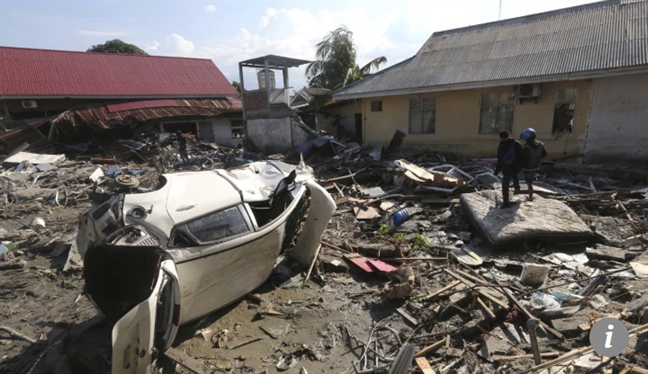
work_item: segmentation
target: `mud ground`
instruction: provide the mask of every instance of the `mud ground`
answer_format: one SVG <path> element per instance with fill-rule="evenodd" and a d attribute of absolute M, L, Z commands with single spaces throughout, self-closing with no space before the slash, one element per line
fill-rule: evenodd
<path fill-rule="evenodd" d="M 174 344 L 175 348 L 204 363 L 206 372 L 257 373 L 278 373 L 277 362 L 290 355 L 295 365 L 282 372 L 289 373 L 345 373 L 354 373 L 353 366 L 366 350 L 362 343 L 367 341 L 372 333 L 379 336 L 380 367 L 388 365 L 402 343 L 408 340 L 423 347 L 450 332 L 457 331 L 470 321 L 456 316 L 439 324 L 426 326 L 426 331 L 414 331 L 395 310 L 406 302 L 383 301 L 375 292 L 390 280 L 384 276 L 363 274 L 343 263 L 340 268 L 316 268 L 308 283 L 302 286 L 303 273 L 294 268 L 293 279 L 279 288 L 277 278 L 273 276 L 251 297 L 247 297 L 220 311 L 182 327 Z M 0 325 L 8 326 L 39 342 L 34 344 L 0 331 L 0 373 L 62 374 L 67 373 L 102 373 L 107 369 L 110 329 L 97 320 L 95 308 L 83 294 L 84 281 L 81 270 L 62 271 L 68 251 L 60 251 L 59 242 L 73 239 L 79 214 L 91 207 L 88 200 L 74 206 L 39 209 L 32 213 L 16 215 L 22 223 L 3 217 L 3 229 L 21 234 L 15 241 L 26 240 L 29 245 L 19 252 L 27 264 L 26 268 L 0 271 Z M 358 224 L 349 207 L 340 206 L 323 239 L 338 243 L 359 235 Z M 587 221 L 608 237 L 621 239 L 627 236 L 622 222 L 604 217 L 592 217 Z M 608 307 L 609 311 L 619 310 L 631 297 L 630 293 L 648 290 L 648 281 L 635 280 L 623 282 L 624 289 Z M 447 222 L 442 226 L 428 224 L 427 230 L 472 230 L 465 218 L 459 217 L 455 222 Z M 191 373 L 163 356 L 159 361 L 162 374 Z M 25 226 L 36 216 L 45 218 L 47 232 L 40 235 Z M 636 360 L 648 365 L 647 357 L 636 353 L 648 348 L 648 344 L 643 340 L 634 344 Z M 426 281 L 417 284 L 425 291 L 431 291 L 440 286 L 433 277 L 421 277 Z M 513 373 L 530 366 L 531 360 L 512 362 L 506 372 Z M 341 253 L 326 248 L 322 255 L 341 259 Z M 417 264 L 416 275 L 425 274 L 427 264 Z M 365 368 L 373 368 L 373 354 L 369 354 Z M 467 342 L 452 342 L 457 348 Z M 450 349 L 448 359 L 457 352 Z M 51 237 L 59 237 L 52 243 Z"/>
<path fill-rule="evenodd" d="M 222 310 L 181 328 L 173 347 L 206 363 L 206 371 L 246 373 L 278 372 L 276 365 L 283 356 L 292 356 L 297 363 L 285 373 L 298 373 L 302 367 L 309 373 L 336 373 L 353 372 L 352 365 L 364 351 L 354 337 L 365 341 L 376 322 L 392 316 L 381 323 L 397 331 L 409 329 L 394 311 L 398 303 L 381 303 L 379 297 L 367 298 L 362 291 L 388 281 L 385 277 L 368 277 L 342 268 L 341 272 L 325 272 L 315 269 L 310 281 L 303 287 L 303 274 L 298 274 L 282 288 L 274 287 L 272 277 L 258 290 L 256 298 L 245 298 Z M 87 344 L 91 351 L 104 349 L 110 331 L 100 323 L 91 328 L 99 332 L 81 343 L 73 338 L 60 339 L 61 333 L 83 328 L 97 313 L 83 293 L 84 284 L 82 270 L 62 271 L 68 251 L 55 256 L 56 252 L 48 241 L 37 241 L 32 250 L 18 252 L 27 263 L 26 268 L 0 271 L 0 323 L 38 341 L 35 345 L 0 331 L 0 373 L 73 373 L 93 372 L 66 362 L 65 351 L 76 351 L 74 361 L 81 355 L 96 355 L 86 359 L 91 362 L 99 360 L 95 353 L 78 353 L 79 345 Z M 37 216 L 46 218 L 47 231 L 72 235 L 75 231 L 78 215 L 91 207 L 89 202 L 72 207 L 61 207 L 20 217 L 20 222 L 27 223 Z M 15 221 L 5 218 L 7 232 L 21 232 L 25 237 L 33 238 L 36 232 Z M 163 357 L 160 361 L 163 373 L 191 373 Z M 387 343 L 396 341 L 394 333 L 385 330 L 379 333 L 390 335 L 383 348 L 390 357 L 398 347 Z M 336 229 L 341 224 L 332 222 Z M 348 297 L 359 293 L 361 297 Z M 260 338 L 252 343 L 242 344 Z"/>

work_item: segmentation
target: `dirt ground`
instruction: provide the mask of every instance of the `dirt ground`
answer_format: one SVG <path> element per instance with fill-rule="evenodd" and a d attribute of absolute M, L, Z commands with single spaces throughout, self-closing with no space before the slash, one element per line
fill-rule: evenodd
<path fill-rule="evenodd" d="M 287 287 L 277 288 L 272 285 L 273 277 L 257 291 L 258 299 L 245 298 L 222 310 L 181 328 L 174 346 L 194 358 L 202 360 L 214 370 L 240 373 L 277 372 L 276 365 L 282 356 L 292 355 L 298 363 L 287 372 L 297 373 L 302 367 L 309 373 L 340 373 L 352 371 L 352 365 L 362 353 L 362 346 L 351 337 L 356 337 L 364 341 L 375 323 L 379 321 L 396 330 L 407 329 L 401 318 L 392 314 L 398 304 L 381 303 L 379 297 L 372 301 L 347 296 L 377 286 L 387 280 L 383 277 L 364 277 L 358 273 L 346 273 L 344 267 L 340 273 L 315 271 L 310 281 L 303 287 L 300 274 Z M 80 344 L 72 338 L 56 340 L 57 334 L 83 326 L 97 314 L 94 307 L 83 294 L 84 283 L 81 269 L 62 273 L 62 268 L 67 258 L 67 250 L 54 257 L 51 244 L 38 242 L 34 248 L 42 245 L 42 249 L 25 251 L 21 257 L 27 262 L 26 268 L 1 271 L 0 276 L 0 323 L 40 342 L 35 344 L 0 333 L 0 373 L 64 373 L 71 368 L 50 356 L 63 357 L 54 348 L 64 346 L 69 350 Z M 77 206 L 52 208 L 46 216 L 46 229 L 52 232 L 74 233 L 78 214 L 91 207 L 89 203 Z M 92 329 L 104 332 L 86 341 L 94 350 L 105 346 L 108 333 L 99 321 Z M 182 373 L 189 372 L 163 357 L 159 362 L 165 373 Z M 32 230 L 13 220 L 4 220 L 6 230 L 34 234 Z M 21 215 L 21 221 L 28 222 L 41 214 Z M 72 372 L 94 372 L 78 367 L 72 366 Z M 260 340 L 239 347 L 235 346 L 259 338 Z M 270 308 L 279 315 L 263 314 Z M 395 349 L 389 343 L 384 348 Z"/>
<path fill-rule="evenodd" d="M 443 270 L 462 269 L 481 279 L 504 279 L 509 286 L 529 298 L 528 290 L 518 283 L 522 265 L 527 262 L 546 263 L 554 251 L 583 255 L 585 248 L 518 248 L 507 252 L 489 251 L 459 205 L 450 199 L 421 205 L 423 211 L 392 232 L 382 234 L 383 225 L 357 219 L 353 211 L 367 200 L 350 199 L 341 202 L 322 239 L 331 245 L 323 246 L 319 261 L 307 283 L 303 281 L 305 269 L 291 268 L 292 264 L 285 260 L 260 289 L 224 309 L 182 327 L 172 347 L 201 363 L 205 373 L 353 373 L 374 368 L 377 355 L 379 368 L 388 367 L 403 344 L 410 342 L 421 348 L 450 337 L 430 360 L 430 364 L 446 366 L 446 372 L 466 373 L 469 368 L 485 373 L 516 373 L 533 366 L 533 359 L 526 358 L 498 364 L 477 356 L 482 348 L 504 338 L 499 335 L 508 324 L 524 325 L 518 309 L 501 310 L 488 303 L 497 314 L 496 321 L 490 320 L 485 309 L 468 300 L 475 295 L 465 290 L 452 290 L 427 303 L 420 299 L 456 281 Z M 105 325 L 83 293 L 84 283 L 81 267 L 64 270 L 70 245 L 74 239 L 79 215 L 91 207 L 91 202 L 80 193 L 77 197 L 57 206 L 34 202 L 6 205 L 2 211 L 0 233 L 18 245 L 13 255 L 27 264 L 23 267 L 0 270 L 0 326 L 9 327 L 20 335 L 0 329 L 0 373 L 33 374 L 106 373 L 110 371 L 110 326 Z M 618 244 L 636 232 L 643 204 L 627 205 L 637 221 L 632 222 L 609 201 L 582 198 L 568 203 L 588 226 L 611 242 Z M 390 275 L 367 273 L 343 259 L 352 242 L 388 245 L 399 250 L 405 242 L 405 253 L 385 257 L 434 257 L 434 260 L 402 261 L 399 271 Z M 614 278 L 601 294 L 607 304 L 596 307 L 589 305 L 576 315 L 590 322 L 608 313 L 618 313 L 647 292 L 648 280 Z M 621 360 L 616 361 L 615 374 L 626 364 L 648 367 L 648 333 L 633 339 Z M 471 269 L 460 266 L 449 254 L 449 249 L 468 245 L 485 259 L 484 265 Z M 560 354 L 588 345 L 586 335 L 574 336 L 556 344 L 554 336 L 540 334 L 541 342 Z M 348 196 L 360 197 L 358 185 L 370 186 L 380 184 L 384 177 L 379 170 L 339 184 Z M 573 290 L 581 288 L 590 281 L 562 265 L 551 271 L 550 284 L 572 282 Z M 187 373 L 191 371 L 163 356 L 158 361 L 161 374 Z M 527 345 L 508 342 L 496 352 L 512 356 L 529 352 Z M 399 284 L 412 286 L 404 297 L 385 297 L 385 291 Z M 45 218 L 45 229 L 33 230 L 29 225 L 35 217 Z M 600 269 L 623 267 L 624 263 L 597 261 Z M 627 322 L 630 327 L 641 325 L 640 317 L 633 316 Z M 415 275 L 409 282 L 402 282 L 402 273 Z M 277 364 L 282 362 L 293 362 L 285 371 Z M 392 212 L 401 202 L 398 197 L 393 200 Z M 422 237 L 430 242 L 416 248 Z"/>

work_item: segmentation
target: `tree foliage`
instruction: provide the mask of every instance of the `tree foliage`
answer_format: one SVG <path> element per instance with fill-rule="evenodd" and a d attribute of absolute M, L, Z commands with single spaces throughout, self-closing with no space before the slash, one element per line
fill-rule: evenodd
<path fill-rule="evenodd" d="M 140 55 L 148 55 L 145 51 L 138 47 L 132 44 L 126 43 L 119 39 L 115 39 L 113 40 L 109 40 L 102 44 L 93 45 L 92 47 L 87 50 L 87 52 L 117 53 L 125 54 Z"/>
<path fill-rule="evenodd" d="M 382 64 L 386 63 L 387 59 L 383 56 L 374 59 L 362 67 L 357 66 L 356 59 L 357 55 L 355 43 L 353 41 L 353 34 L 344 24 L 336 29 L 328 33 L 321 42 L 316 45 L 316 60 L 308 65 L 306 71 L 306 76 L 309 82 L 309 87 L 318 87 L 327 88 L 333 90 L 338 89 L 358 80 L 370 74 L 372 70 L 378 70 Z"/>
<path fill-rule="evenodd" d="M 232 85 L 238 92 L 240 96 L 242 92 L 242 88 L 240 83 L 236 81 L 232 81 Z"/>

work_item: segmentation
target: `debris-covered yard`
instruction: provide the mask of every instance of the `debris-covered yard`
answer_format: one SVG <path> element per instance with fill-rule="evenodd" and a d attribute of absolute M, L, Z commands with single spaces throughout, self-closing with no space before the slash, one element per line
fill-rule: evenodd
<path fill-rule="evenodd" d="M 318 181 L 336 201 L 337 209 L 321 239 L 320 251 L 312 266 L 300 266 L 282 254 L 265 284 L 226 308 L 181 327 L 173 345 L 158 361 L 162 373 L 382 373 L 524 373 L 551 369 L 551 373 L 648 373 L 648 188 L 645 169 L 628 165 L 605 166 L 562 162 L 543 163 L 533 202 L 523 194 L 512 197 L 513 208 L 501 209 L 500 177 L 493 175 L 494 160 L 461 160 L 440 154 L 339 143 L 323 136 L 299 148 Z M 21 153 L 4 161 L 0 177 L 0 326 L 0 373 L 110 373 L 110 329 L 84 294 L 83 262 L 76 246 L 79 216 L 92 208 L 95 194 L 151 191 L 161 173 L 234 167 L 265 158 L 299 163 L 299 154 L 263 156 L 188 139 L 190 161 L 183 161 L 169 136 L 160 135 L 92 146 L 82 152 L 69 147 L 59 156 Z M 623 320 L 631 335 L 627 349 L 615 358 L 599 357 L 590 347 L 589 332 L 595 322 L 605 316 Z"/>

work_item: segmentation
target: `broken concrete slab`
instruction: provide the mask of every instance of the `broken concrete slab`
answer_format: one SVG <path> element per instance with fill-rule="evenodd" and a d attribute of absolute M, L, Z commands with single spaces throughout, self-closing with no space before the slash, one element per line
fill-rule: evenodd
<path fill-rule="evenodd" d="M 497 191 L 480 191 L 480 192 L 461 194 L 460 200 L 472 223 L 490 244 L 497 246 L 503 246 L 528 241 L 548 242 L 566 244 L 570 243 L 591 242 L 594 238 L 593 233 L 574 211 L 565 204 L 559 201 L 536 196 L 533 202 L 521 201 L 520 197 L 512 197 L 512 207 L 505 209 L 501 209 L 501 193 Z"/>
<path fill-rule="evenodd" d="M 626 262 L 626 251 L 620 248 L 608 246 L 597 244 L 595 247 L 586 249 L 586 254 L 589 259 L 595 259 L 607 261 L 611 261 Z"/>
<path fill-rule="evenodd" d="M 586 316 L 582 315 L 577 315 L 572 317 L 561 319 L 555 319 L 551 321 L 553 328 L 567 336 L 576 336 L 581 335 L 582 331 L 579 326 L 590 322 L 590 318 Z"/>

